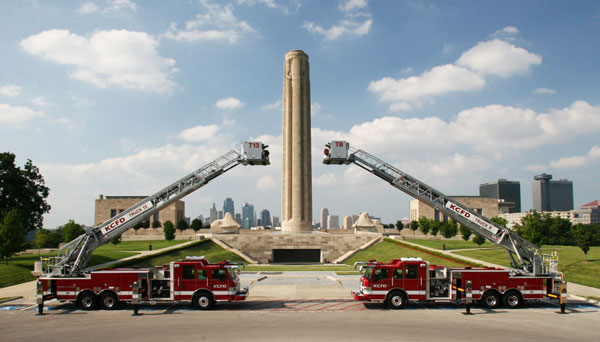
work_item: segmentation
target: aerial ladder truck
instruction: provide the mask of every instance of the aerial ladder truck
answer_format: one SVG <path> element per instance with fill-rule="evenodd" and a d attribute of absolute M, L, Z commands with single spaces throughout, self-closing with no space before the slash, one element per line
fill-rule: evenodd
<path fill-rule="evenodd" d="M 502 247 L 507 251 L 512 265 L 512 269 L 478 268 L 449 268 L 431 265 L 427 262 L 413 258 L 393 260 L 388 264 L 374 261 L 360 263 L 366 274 L 361 279 L 360 290 L 354 293 L 355 299 L 361 300 L 384 301 L 393 308 L 400 308 L 409 300 L 419 301 L 434 300 L 448 300 L 469 298 L 489 308 L 494 308 L 503 303 L 508 307 L 519 307 L 525 299 L 559 298 L 562 311 L 566 302 L 566 286 L 562 274 L 558 270 L 558 255 L 554 253 L 550 255 L 543 255 L 539 247 L 518 235 L 511 230 L 492 221 L 412 176 L 360 149 L 351 148 L 347 141 L 332 141 L 326 145 L 323 164 L 354 164 L 382 179 L 398 189 L 439 211 L 456 222 L 480 235 L 489 241 Z"/>
<path fill-rule="evenodd" d="M 109 242 L 155 213 L 202 187 L 212 180 L 239 165 L 269 165 L 269 152 L 261 142 L 242 142 L 240 151 L 232 150 L 164 188 L 97 226 L 92 228 L 59 249 L 56 257 L 43 258 L 39 266 L 41 273 L 38 278 L 36 300 L 41 315 L 44 301 L 52 298 L 73 301 L 85 309 L 93 309 L 100 301 L 100 306 L 106 309 L 113 309 L 119 301 L 137 302 L 141 300 L 170 300 L 174 301 L 189 300 L 197 307 L 202 309 L 210 307 L 213 302 L 221 300 L 243 300 L 248 293 L 240 289 L 239 280 L 232 271 L 240 266 L 229 262 L 211 264 L 202 258 L 191 258 L 153 269 L 135 269 L 87 271 L 86 267 L 95 249 Z"/>

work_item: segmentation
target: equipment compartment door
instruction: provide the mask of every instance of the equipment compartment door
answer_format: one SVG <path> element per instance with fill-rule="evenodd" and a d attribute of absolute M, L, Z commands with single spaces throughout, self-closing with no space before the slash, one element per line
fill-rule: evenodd
<path fill-rule="evenodd" d="M 209 288 L 215 296 L 217 300 L 222 299 L 227 299 L 228 291 L 228 279 L 227 270 L 224 268 L 219 268 L 217 269 L 211 269 L 211 276 L 209 280 Z"/>
<path fill-rule="evenodd" d="M 410 300 L 425 300 L 426 292 L 426 276 L 427 268 L 425 263 L 417 263 L 413 264 L 409 264 L 405 265 L 405 269 L 404 288 L 408 295 Z"/>
<path fill-rule="evenodd" d="M 180 296 L 179 299 L 184 300 L 191 299 L 194 292 L 197 288 L 197 285 L 195 265 L 189 265 L 181 264 L 179 265 L 175 265 L 174 273 L 175 281 L 175 288 L 176 294 L 178 291 Z"/>

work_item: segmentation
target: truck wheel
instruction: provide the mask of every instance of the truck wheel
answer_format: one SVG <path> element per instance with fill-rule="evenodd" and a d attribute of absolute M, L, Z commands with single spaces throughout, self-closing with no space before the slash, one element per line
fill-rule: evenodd
<path fill-rule="evenodd" d="M 504 305 L 508 308 L 512 309 L 520 307 L 523 303 L 523 299 L 521 295 L 518 291 L 509 291 L 504 295 L 503 300 Z"/>
<path fill-rule="evenodd" d="M 404 307 L 407 301 L 405 294 L 399 291 L 395 291 L 388 295 L 386 302 L 387 306 L 392 309 L 400 309 Z"/>
<path fill-rule="evenodd" d="M 97 297 L 94 293 L 87 291 L 89 292 L 83 292 L 83 293 L 79 295 L 77 302 L 77 306 L 85 310 L 91 310 L 97 307 Z"/>
<path fill-rule="evenodd" d="M 197 309 L 204 310 L 210 309 L 213 305 L 214 302 L 212 297 L 209 293 L 203 292 L 196 294 L 193 298 L 192 302 L 193 306 Z"/>
<path fill-rule="evenodd" d="M 487 291 L 483 296 L 481 300 L 482 305 L 486 308 L 491 309 L 497 308 L 500 304 L 501 302 L 500 297 L 498 293 L 494 291 Z"/>
<path fill-rule="evenodd" d="M 109 310 L 113 310 L 117 308 L 119 303 L 118 298 L 113 292 L 105 292 L 100 298 L 100 305 L 102 309 Z"/>

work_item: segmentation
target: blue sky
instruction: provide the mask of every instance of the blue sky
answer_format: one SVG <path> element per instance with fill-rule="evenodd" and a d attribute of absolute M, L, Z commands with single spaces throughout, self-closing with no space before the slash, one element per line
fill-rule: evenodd
<path fill-rule="evenodd" d="M 243 202 L 253 203 L 257 211 L 268 208 L 274 216 L 280 216 L 280 196 L 283 57 L 291 49 L 302 49 L 309 55 L 311 71 L 313 178 L 313 217 L 317 220 L 322 207 L 341 217 L 366 211 L 388 223 L 407 216 L 409 197 L 355 166 L 322 166 L 322 146 L 331 139 L 345 139 L 450 195 L 478 195 L 478 184 L 501 178 L 520 181 L 523 211 L 530 209 L 532 176 L 544 172 L 574 181 L 575 207 L 599 198 L 600 133 L 599 64 L 600 3 L 593 1 L 308 1 L 246 0 L 220 1 L 24 1 L 0 3 L 0 142 L 1 150 L 15 153 L 21 166 L 28 158 L 38 165 L 50 189 L 51 213 L 45 216 L 45 227 L 56 227 L 71 219 L 91 225 L 97 195 L 149 195 L 251 138 L 270 144 L 273 165 L 266 167 L 237 167 L 186 198 L 186 216 L 206 215 L 213 201 L 221 208 L 225 197 L 233 197 L 238 212 Z"/>

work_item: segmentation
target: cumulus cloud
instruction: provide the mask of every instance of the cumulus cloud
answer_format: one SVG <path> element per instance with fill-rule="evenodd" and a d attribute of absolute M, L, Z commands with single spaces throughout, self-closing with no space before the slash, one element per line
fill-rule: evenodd
<path fill-rule="evenodd" d="M 277 2 L 274 0 L 237 0 L 237 4 L 240 5 L 255 6 L 253 5 L 260 4 L 264 5 L 267 7 L 273 9 L 277 9 L 281 10 L 284 14 L 288 15 L 288 14 L 297 12 L 301 7 L 301 2 L 298 0 L 292 0 L 285 3 Z"/>
<path fill-rule="evenodd" d="M 259 178 L 256 185 L 256 189 L 262 190 L 266 190 L 273 189 L 277 188 L 279 185 L 280 180 L 279 180 L 274 177 L 270 175 L 266 175 Z"/>
<path fill-rule="evenodd" d="M 261 106 L 262 111 L 263 110 L 267 110 L 282 109 L 282 100 L 280 99 L 273 103 Z"/>
<path fill-rule="evenodd" d="M 366 8 L 368 4 L 366 0 L 345 0 L 347 1 L 342 1 L 339 6 L 339 9 L 345 12 L 351 12 L 355 10 L 362 9 Z"/>
<path fill-rule="evenodd" d="M 210 140 L 217 134 L 219 130 L 218 126 L 214 125 L 204 126 L 200 125 L 195 127 L 187 129 L 183 131 L 179 134 L 179 138 L 190 142 Z"/>
<path fill-rule="evenodd" d="M 478 43 L 476 46 L 463 53 L 457 62 L 458 65 L 469 68 L 483 75 L 493 74 L 502 77 L 508 77 L 517 74 L 527 73 L 533 65 L 539 65 L 542 61 L 542 57 L 538 55 L 531 53 L 524 49 L 513 45 L 499 39 L 495 39 L 490 41 Z"/>
<path fill-rule="evenodd" d="M 413 107 L 422 105 L 424 100 L 437 96 L 459 91 L 475 91 L 483 88 L 486 83 L 485 76 L 496 75 L 502 77 L 508 77 L 513 75 L 527 73 L 533 65 L 541 64 L 541 57 L 501 40 L 495 39 L 490 41 L 481 42 L 463 53 L 456 63 L 437 66 L 422 73 L 421 75 L 398 79 L 387 77 L 369 83 L 368 90 L 379 95 L 381 101 L 391 102 L 390 111 L 407 111 Z"/>
<path fill-rule="evenodd" d="M 242 37 L 255 31 L 246 21 L 238 19 L 234 14 L 232 4 L 223 5 L 217 4 L 212 4 L 207 1 L 200 1 L 206 12 L 197 14 L 193 20 L 186 22 L 184 29 L 177 29 L 177 24 L 173 23 L 168 31 L 162 35 L 166 38 L 179 41 L 191 42 L 202 41 L 222 41 L 234 44 L 239 42 Z"/>
<path fill-rule="evenodd" d="M 33 98 L 32 101 L 34 104 L 40 107 L 46 107 L 52 105 L 46 101 L 44 97 L 35 97 L 37 98 Z"/>
<path fill-rule="evenodd" d="M 87 37 L 81 36 L 66 30 L 55 29 L 44 31 L 38 34 L 27 37 L 20 42 L 20 46 L 28 53 L 56 63 L 73 66 L 75 70 L 71 73 L 70 77 L 104 88 L 111 86 L 156 93 L 170 93 L 176 85 L 171 79 L 172 75 L 177 71 L 175 67 L 175 60 L 160 56 L 157 50 L 158 42 L 151 36 L 146 33 L 123 30 L 97 31 Z"/>
<path fill-rule="evenodd" d="M 92 13 L 97 11 L 99 9 L 98 8 L 94 3 L 90 2 L 85 2 L 87 3 L 83 3 L 77 10 L 77 14 L 78 13 L 83 15 Z"/>
<path fill-rule="evenodd" d="M 580 168 L 588 165 L 600 159 L 600 146 L 594 145 L 588 152 L 587 154 L 578 156 L 564 157 L 554 161 L 550 161 L 550 166 L 553 168 L 563 169 L 568 168 Z"/>
<path fill-rule="evenodd" d="M 136 4 L 133 1 L 129 0 L 113 0 L 109 1 L 108 6 L 105 8 L 104 13 L 116 12 L 120 12 L 127 11 L 136 12 L 137 8 Z"/>
<path fill-rule="evenodd" d="M 537 95 L 552 94 L 556 94 L 556 91 L 552 89 L 546 88 L 538 88 L 534 90 L 533 93 Z"/>
<path fill-rule="evenodd" d="M 229 110 L 240 108 L 244 106 L 244 103 L 242 102 L 238 99 L 234 97 L 229 97 L 216 101 L 215 105 L 218 109 Z"/>
<path fill-rule="evenodd" d="M 331 41 L 345 37 L 349 37 L 351 38 L 364 36 L 369 33 L 373 22 L 371 18 L 371 14 L 367 11 L 367 2 L 364 0 L 347 0 L 340 3 L 339 8 L 343 15 L 343 19 L 340 19 L 337 24 L 332 25 L 330 28 L 326 28 L 314 22 L 306 22 L 301 26 L 309 32 L 323 37 L 325 41 Z M 357 17 L 365 17 L 365 20 L 357 20 Z"/>
<path fill-rule="evenodd" d="M 0 123 L 5 124 L 10 124 L 15 125 L 22 124 L 31 120 L 42 117 L 44 113 L 37 111 L 35 111 L 27 107 L 13 106 L 6 104 L 0 104 Z"/>
<path fill-rule="evenodd" d="M 1 86 L 0 89 L 0 95 L 8 96 L 11 97 L 15 97 L 19 96 L 22 90 L 22 86 L 12 85 L 7 85 L 5 86 Z"/>

